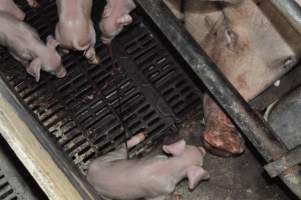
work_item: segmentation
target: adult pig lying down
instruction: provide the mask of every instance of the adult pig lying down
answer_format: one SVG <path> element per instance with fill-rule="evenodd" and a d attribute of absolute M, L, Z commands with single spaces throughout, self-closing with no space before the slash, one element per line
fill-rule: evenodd
<path fill-rule="evenodd" d="M 166 196 L 174 191 L 176 185 L 183 179 L 187 177 L 189 182 L 189 188 L 194 189 L 201 180 L 209 179 L 209 173 L 202 168 L 205 151 L 202 147 L 198 147 L 187 145 L 183 139 L 173 144 L 163 146 L 163 151 L 166 153 L 171 155 L 171 157 L 160 155 L 149 158 L 127 160 L 127 153 L 125 145 L 123 145 L 118 149 L 96 159 L 89 165 L 87 176 L 88 180 L 100 194 L 107 198 L 117 200 L 132 200 L 142 198 L 149 199 L 163 200 Z M 144 140 L 144 134 L 139 134 L 131 138 L 127 143 L 129 149 Z"/>
<path fill-rule="evenodd" d="M 42 70 L 50 73 L 60 78 L 64 77 L 66 74 L 66 70 L 62 67 L 61 63 L 61 59 L 60 55 L 56 52 L 55 48 L 58 46 L 58 42 L 54 40 L 52 36 L 48 36 L 46 45 L 42 42 L 37 32 L 30 26 L 15 17 L 14 16 L 0 10 L 0 45 L 7 47 L 10 54 L 18 61 L 22 63 L 25 67 L 27 72 L 31 75 L 35 77 L 36 81 L 39 81 L 40 77 L 40 71 Z"/>

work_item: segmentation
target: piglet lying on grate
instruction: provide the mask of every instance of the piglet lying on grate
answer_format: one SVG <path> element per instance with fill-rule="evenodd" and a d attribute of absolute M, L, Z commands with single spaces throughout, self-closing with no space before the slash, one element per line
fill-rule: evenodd
<path fill-rule="evenodd" d="M 187 145 L 183 139 L 173 144 L 163 146 L 163 152 L 173 155 L 169 157 L 162 155 L 149 158 L 127 160 L 127 153 L 125 144 L 116 150 L 98 158 L 91 163 L 89 167 L 87 176 L 88 180 L 101 195 L 108 198 L 122 200 L 138 199 L 140 198 L 161 200 L 174 191 L 176 185 L 183 179 L 187 177 L 189 182 L 189 188 L 194 189 L 201 180 L 209 179 L 209 173 L 202 168 L 205 151 L 202 147 L 198 147 Z M 128 148 L 131 148 L 144 140 L 144 134 L 139 134 L 127 141 Z"/>

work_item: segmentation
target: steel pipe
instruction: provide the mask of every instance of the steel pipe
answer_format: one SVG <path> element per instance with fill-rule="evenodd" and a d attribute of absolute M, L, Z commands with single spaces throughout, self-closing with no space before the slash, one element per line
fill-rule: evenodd
<path fill-rule="evenodd" d="M 286 155 L 284 156 L 280 159 L 270 163 L 264 167 L 265 169 L 272 178 L 276 177 L 280 175 L 286 171 L 286 170 L 296 166 L 299 164 L 301 164 L 301 145 L 292 150 Z"/>
<path fill-rule="evenodd" d="M 299 4 L 294 0 L 271 0 L 271 2 L 281 13 L 296 30 L 301 34 L 301 8 Z"/>

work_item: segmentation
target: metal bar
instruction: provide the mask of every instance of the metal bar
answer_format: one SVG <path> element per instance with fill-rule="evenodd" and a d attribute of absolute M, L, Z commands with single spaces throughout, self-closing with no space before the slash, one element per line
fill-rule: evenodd
<path fill-rule="evenodd" d="M 299 4 L 294 0 L 271 0 L 271 2 L 281 13 L 296 30 L 301 34 L 301 8 Z"/>
<path fill-rule="evenodd" d="M 284 156 L 280 159 L 275 161 L 268 164 L 264 167 L 265 169 L 272 178 L 279 176 L 281 174 L 287 170 L 301 163 L 301 145 L 296 148 L 292 150 L 286 155 Z"/>
<path fill-rule="evenodd" d="M 294 89 L 298 86 L 301 85 L 301 78 L 300 80 L 301 74 L 301 65 L 298 65 L 293 69 L 283 76 L 280 80 L 280 85 L 278 86 L 272 85 L 256 97 L 249 102 L 253 109 L 260 111 L 262 111 L 274 102 L 278 100 L 284 96 L 286 94 Z"/>
<path fill-rule="evenodd" d="M 167 7 L 162 1 L 156 0 L 136 0 L 139 6 L 144 10 L 157 26 L 167 39 L 181 55 L 190 67 L 202 81 L 210 92 L 243 133 L 251 142 L 267 162 L 270 162 L 281 158 L 287 151 L 286 147 L 278 140 L 270 127 L 261 117 L 256 114 L 245 100 L 241 96 L 217 68 L 217 67 L 199 46 L 187 31 L 180 25 Z M 292 170 L 288 175 L 290 176 L 281 176 L 284 182 L 289 186 L 291 190 L 301 198 L 301 188 L 299 184 L 301 183 L 301 178 L 298 170 Z M 291 177 L 296 178 L 292 181 Z"/>

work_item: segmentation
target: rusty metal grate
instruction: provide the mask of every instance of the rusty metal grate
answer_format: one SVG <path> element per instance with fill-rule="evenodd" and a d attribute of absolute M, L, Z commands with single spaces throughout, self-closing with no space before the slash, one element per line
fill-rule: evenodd
<path fill-rule="evenodd" d="M 125 140 L 126 133 L 130 135 L 145 131 L 148 135 L 146 141 L 138 146 L 135 150 L 139 151 L 167 133 L 176 131 L 176 125 L 184 119 L 187 114 L 200 106 L 200 91 L 186 75 L 176 60 L 155 35 L 152 29 L 146 25 L 141 17 L 135 14 L 135 23 L 124 31 L 113 43 L 114 56 L 123 73 L 113 73 L 114 64 L 105 47 L 98 42 L 96 46 L 97 53 L 101 58 L 101 65 L 89 65 L 79 53 L 71 53 L 63 57 L 63 63 L 68 71 L 67 78 L 59 79 L 45 73 L 41 73 L 41 81 L 37 84 L 34 79 L 27 74 L 22 66 L 10 56 L 3 47 L 0 51 L 0 73 L 2 77 L 21 102 L 44 127 L 46 133 L 50 134 L 53 140 L 62 153 L 69 157 L 84 175 L 90 160 L 113 149 Z M 54 1 L 42 1 L 41 6 L 38 10 L 33 10 L 24 4 L 23 8 L 27 14 L 26 21 L 37 29 L 43 39 L 53 32 L 57 17 L 56 7 Z"/>

